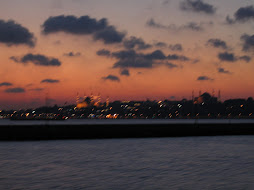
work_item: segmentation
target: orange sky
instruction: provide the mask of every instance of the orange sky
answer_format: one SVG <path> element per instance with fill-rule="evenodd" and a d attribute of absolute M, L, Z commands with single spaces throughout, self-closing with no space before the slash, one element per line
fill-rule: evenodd
<path fill-rule="evenodd" d="M 252 47 L 247 51 L 242 51 L 244 41 L 240 39 L 243 34 L 253 35 L 253 18 L 248 18 L 243 22 L 233 15 L 239 8 L 250 6 L 249 1 L 230 1 L 230 9 L 227 0 L 219 1 L 200 1 L 205 5 L 211 5 L 214 12 L 210 13 L 189 5 L 188 10 L 184 10 L 179 4 L 188 0 L 154 1 L 120 1 L 112 0 L 105 2 L 99 1 L 68 1 L 60 0 L 40 2 L 14 0 L 0 3 L 0 18 L 3 22 L 3 27 L 10 19 L 25 28 L 36 38 L 34 47 L 30 47 L 25 43 L 18 43 L 14 40 L 7 43 L 1 40 L 1 22 L 0 26 L 0 62 L 1 66 L 0 75 L 0 109 L 15 109 L 23 107 L 37 107 L 45 104 L 45 97 L 52 99 L 51 105 L 56 104 L 62 105 L 66 102 L 69 104 L 74 103 L 78 92 L 80 96 L 100 93 L 104 100 L 108 97 L 112 100 L 124 100 L 169 99 L 173 97 L 179 100 L 183 98 L 189 99 L 193 89 L 197 97 L 199 91 L 209 92 L 221 90 L 223 99 L 254 96 L 254 78 L 252 72 L 254 68 L 252 60 L 248 62 L 239 58 L 246 55 L 251 59 L 253 54 Z M 43 29 L 42 25 L 50 16 L 54 17 L 61 15 L 72 15 L 76 18 L 87 15 L 97 21 L 106 17 L 109 27 L 113 25 L 117 32 L 123 32 L 125 35 L 121 41 L 116 43 L 106 43 L 102 39 L 94 40 L 96 34 L 76 34 L 71 31 L 67 32 L 65 28 L 58 32 L 52 32 L 46 35 L 42 33 Z M 114 63 L 122 60 L 114 56 L 114 52 L 134 50 L 138 56 L 145 56 L 157 50 L 161 51 L 165 56 L 174 54 L 187 57 L 189 61 L 175 60 L 155 60 L 152 67 L 138 68 L 134 66 L 119 68 L 113 68 Z M 61 66 L 47 66 L 35 65 L 33 60 L 23 64 L 20 60 L 27 54 L 42 55 L 50 59 L 55 58 L 61 62 Z M 134 48 L 130 50 L 123 45 L 124 41 L 130 39 L 131 36 L 142 39 L 144 43 L 152 45 L 145 49 Z M 233 61 L 227 61 L 219 59 L 218 54 L 227 52 L 233 54 L 237 58 Z M 219 39 L 227 44 L 227 48 L 219 47 L 208 43 L 208 39 Z M 108 50 L 112 54 L 108 57 L 96 55 L 96 52 L 102 49 Z M 181 43 L 183 50 L 179 51 L 173 50 L 168 46 Z M 11 88 L 22 88 L 25 92 L 5 92 Z M 200 30 L 187 27 L 189 22 L 195 22 Z M 225 19 L 228 15 L 235 20 L 235 24 L 228 24 Z M 119 81 L 105 80 L 108 75 L 118 77 Z M 45 79 L 59 80 L 55 83 L 41 83 Z M 175 64 L 178 67 L 170 68 L 165 66 L 165 62 Z M 129 76 L 119 74 L 125 68 L 130 72 Z M 158 42 L 164 42 L 166 47 L 158 47 L 154 45 Z M 71 52 L 81 54 L 73 57 L 64 55 Z M 158 25 L 154 26 L 146 24 L 152 19 Z M 218 68 L 223 68 L 225 72 L 218 72 Z M 207 78 L 203 80 L 197 80 L 202 76 Z M 9 86 L 2 84 L 7 82 L 12 84 Z M 18 61 L 9 58 L 14 56 Z"/>

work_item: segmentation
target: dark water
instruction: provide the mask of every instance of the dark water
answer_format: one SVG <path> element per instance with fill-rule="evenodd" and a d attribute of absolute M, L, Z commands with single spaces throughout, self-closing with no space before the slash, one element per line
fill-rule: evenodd
<path fill-rule="evenodd" d="M 27 190 L 32 189 L 101 189 L 114 189 L 118 190 L 125 189 L 149 189 L 153 190 L 166 189 L 177 189 L 182 190 L 197 189 L 238 189 L 236 190 L 254 189 L 254 136 L 233 136 L 225 137 L 202 137 L 168 138 L 131 139 L 95 140 L 46 141 L 16 142 L 0 142 L 0 189 L 23 189 Z"/>

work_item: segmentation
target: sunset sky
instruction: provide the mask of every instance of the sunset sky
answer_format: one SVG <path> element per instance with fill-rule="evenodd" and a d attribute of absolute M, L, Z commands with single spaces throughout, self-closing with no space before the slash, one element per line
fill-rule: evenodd
<path fill-rule="evenodd" d="M 0 62 L 1 66 L 0 75 L 0 109 L 13 109 L 35 107 L 45 105 L 45 98 L 49 99 L 51 105 L 74 104 L 77 95 L 101 95 L 103 101 L 108 97 L 112 100 L 158 100 L 163 99 L 180 100 L 184 98 L 190 99 L 193 89 L 197 97 L 199 91 L 212 93 L 213 89 L 216 94 L 221 90 L 222 99 L 237 98 L 246 98 L 254 95 L 253 57 L 254 47 L 254 1 L 249 0 L 131 0 L 23 0 L 0 0 Z"/>

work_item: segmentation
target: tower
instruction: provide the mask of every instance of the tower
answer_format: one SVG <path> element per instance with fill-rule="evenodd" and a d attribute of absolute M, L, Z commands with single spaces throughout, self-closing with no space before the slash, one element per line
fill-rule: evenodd
<path fill-rule="evenodd" d="M 218 101 L 221 101 L 221 91 L 219 89 L 218 94 Z"/>
<path fill-rule="evenodd" d="M 106 102 L 106 107 L 110 106 L 109 105 L 109 97 L 107 97 Z"/>
<path fill-rule="evenodd" d="M 78 104 L 80 99 L 79 94 L 80 93 L 77 93 L 76 100 L 76 104 Z"/>

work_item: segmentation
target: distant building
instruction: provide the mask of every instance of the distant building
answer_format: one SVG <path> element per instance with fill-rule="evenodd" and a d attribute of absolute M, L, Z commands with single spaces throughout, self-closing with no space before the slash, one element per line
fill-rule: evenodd
<path fill-rule="evenodd" d="M 208 104 L 215 103 L 217 102 L 217 98 L 216 97 L 212 97 L 209 93 L 206 92 L 204 93 L 198 97 L 197 96 L 194 100 L 194 104 L 201 104 L 203 103 Z"/>
<path fill-rule="evenodd" d="M 79 102 L 81 101 L 77 101 L 76 106 L 78 109 L 90 107 L 94 106 L 99 107 L 101 106 L 101 102 L 100 102 L 101 100 L 100 95 L 96 96 L 90 95 L 92 96 L 84 97 L 83 101 Z"/>

